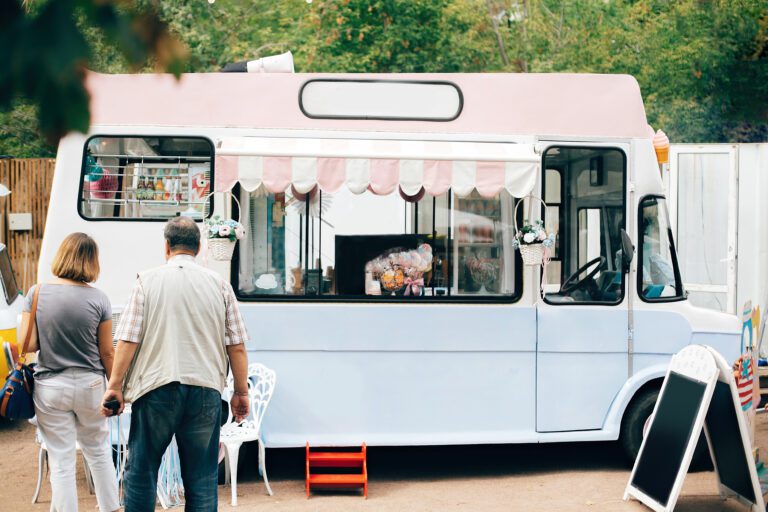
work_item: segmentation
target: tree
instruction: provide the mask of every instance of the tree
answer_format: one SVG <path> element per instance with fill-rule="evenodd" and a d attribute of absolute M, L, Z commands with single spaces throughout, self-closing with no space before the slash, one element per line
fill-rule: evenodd
<path fill-rule="evenodd" d="M 147 6 L 142 8 L 116 0 L 54 0 L 39 3 L 16 0 L 6 0 L 0 3 L 0 64 L 0 110 L 7 111 L 16 104 L 22 109 L 35 111 L 41 130 L 51 144 L 70 130 L 87 131 L 89 123 L 88 95 L 83 83 L 86 69 L 94 59 L 92 40 L 98 36 L 119 50 L 121 56 L 130 68 L 139 69 L 152 58 L 157 69 L 167 69 L 178 74 L 184 65 L 185 49 L 170 33 L 155 11 Z M 14 119 L 4 115 L 4 122 Z"/>
<path fill-rule="evenodd" d="M 485 3 L 478 0 L 455 2 L 447 0 L 406 0 L 336 1 L 315 1 L 305 17 L 312 30 L 302 33 L 302 51 L 298 54 L 297 63 L 308 70 L 326 72 L 462 72 L 498 69 L 499 63 L 495 51 L 490 21 L 485 14 Z"/>
<path fill-rule="evenodd" d="M 87 102 L 81 79 L 85 68 L 108 73 L 158 69 L 193 72 L 219 71 L 226 63 L 292 50 L 298 72 L 563 72 L 628 73 L 638 78 L 651 125 L 665 129 L 674 142 L 768 141 L 768 0 L 486 0 L 313 0 L 286 0 L 254 3 L 248 0 L 221 0 L 211 5 L 203 0 L 40 0 L 25 11 L 20 0 L 6 0 L 0 4 L 0 60 L 0 152 L 17 155 L 52 154 L 52 148 L 34 138 L 33 116 L 51 141 L 68 131 L 88 129 Z"/>
<path fill-rule="evenodd" d="M 523 0 L 525 14 L 512 24 L 509 40 L 515 54 L 526 62 L 530 71 L 552 71 L 626 73 L 636 77 L 641 86 L 650 124 L 664 128 L 674 142 L 728 142 L 768 140 L 768 0 L 682 0 L 670 2 L 660 0 L 606 1 L 575 0 L 568 2 L 549 0 Z"/>

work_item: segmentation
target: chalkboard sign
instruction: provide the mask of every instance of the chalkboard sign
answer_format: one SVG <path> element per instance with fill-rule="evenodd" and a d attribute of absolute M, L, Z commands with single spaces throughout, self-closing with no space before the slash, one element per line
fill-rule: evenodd
<path fill-rule="evenodd" d="M 729 365 L 722 356 L 713 349 L 709 348 L 720 371 L 705 422 L 705 430 L 712 458 L 720 485 L 720 493 L 722 497 L 736 496 L 743 503 L 755 507 L 759 510 L 765 510 L 762 494 L 750 445 L 746 422 L 741 408 L 736 384 Z"/>
<path fill-rule="evenodd" d="M 706 416 L 705 425 L 713 460 L 716 467 L 719 479 L 722 485 L 751 502 L 756 504 L 756 499 L 750 471 L 748 458 L 744 450 L 742 437 L 740 434 L 737 414 L 742 414 L 734 408 L 729 384 L 718 381 Z"/>
<path fill-rule="evenodd" d="M 631 495 L 656 511 L 674 509 L 678 497 L 704 423 L 705 416 L 719 372 L 717 365 L 711 352 L 705 347 L 691 344 L 673 356 L 649 425 L 639 452 L 624 495 L 625 501 Z"/>
<path fill-rule="evenodd" d="M 745 419 L 742 414 L 735 381 L 729 366 L 719 353 L 709 347 L 693 345 L 685 348 L 673 357 L 647 432 L 642 444 L 624 495 L 625 500 L 633 496 L 655 511 L 670 511 L 674 509 L 698 439 L 704 429 L 720 485 L 720 494 L 723 498 L 733 496 L 743 503 L 758 510 L 765 510 L 759 482 L 749 442 Z"/>
<path fill-rule="evenodd" d="M 700 432 L 694 432 L 694 426 L 705 396 L 706 384 L 672 372 L 667 379 L 664 392 L 660 397 L 654 416 L 652 427 L 648 430 L 641 456 L 636 463 L 637 469 L 631 481 L 632 485 L 662 505 L 667 506 L 687 449 L 695 434 L 694 446 Z"/>

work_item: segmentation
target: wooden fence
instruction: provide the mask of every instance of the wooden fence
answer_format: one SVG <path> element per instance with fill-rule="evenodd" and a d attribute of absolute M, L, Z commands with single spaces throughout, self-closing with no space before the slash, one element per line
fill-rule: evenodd
<path fill-rule="evenodd" d="M 0 211 L 3 219 L 0 236 L 8 248 L 9 253 L 19 286 L 26 292 L 37 280 L 37 267 L 50 197 L 55 161 L 54 159 L 0 159 L 0 183 L 12 190 L 10 195 L 0 199 Z M 32 213 L 32 231 L 10 231 L 7 226 L 8 213 Z"/>

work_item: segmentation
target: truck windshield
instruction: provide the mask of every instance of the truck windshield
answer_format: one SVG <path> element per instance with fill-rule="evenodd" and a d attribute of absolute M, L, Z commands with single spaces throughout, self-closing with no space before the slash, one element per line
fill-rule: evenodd
<path fill-rule="evenodd" d="M 684 297 L 684 293 L 674 246 L 674 242 L 669 222 L 665 199 L 657 196 L 650 196 L 643 199 L 640 204 L 639 228 L 642 240 L 639 250 L 641 266 L 639 273 L 639 288 L 641 297 L 646 301 L 679 299 Z"/>

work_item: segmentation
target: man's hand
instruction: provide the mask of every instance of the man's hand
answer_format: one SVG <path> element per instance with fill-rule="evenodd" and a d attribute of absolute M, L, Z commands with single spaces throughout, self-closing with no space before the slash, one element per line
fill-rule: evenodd
<path fill-rule="evenodd" d="M 226 347 L 233 377 L 233 381 L 234 393 L 230 401 L 231 410 L 233 416 L 237 422 L 244 420 L 248 415 L 249 410 L 248 381 L 248 362 L 247 353 L 243 344 L 235 344 Z"/>
<path fill-rule="evenodd" d="M 108 417 L 112 417 L 112 410 L 107 408 L 102 405 L 109 400 L 118 400 L 120 403 L 120 407 L 115 415 L 119 415 L 123 412 L 125 405 L 124 399 L 121 391 L 108 389 L 105 394 L 102 400 L 101 415 Z"/>
<path fill-rule="evenodd" d="M 239 395 L 235 394 L 231 397 L 230 404 L 232 413 L 235 420 L 238 423 L 242 421 L 248 416 L 249 412 L 249 397 L 246 395 Z"/>

